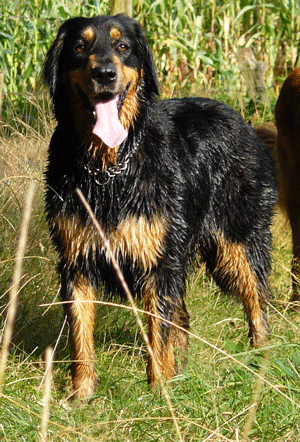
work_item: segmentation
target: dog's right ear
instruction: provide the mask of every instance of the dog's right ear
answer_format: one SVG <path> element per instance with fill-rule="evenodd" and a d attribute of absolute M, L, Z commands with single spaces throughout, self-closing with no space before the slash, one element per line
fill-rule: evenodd
<path fill-rule="evenodd" d="M 139 50 L 142 62 L 142 66 L 144 71 L 144 79 L 147 89 L 156 95 L 159 95 L 158 84 L 158 80 L 156 68 L 150 48 L 146 38 L 139 23 L 133 20 L 135 32 L 138 44 L 138 50 Z"/>
<path fill-rule="evenodd" d="M 59 77 L 60 65 L 60 57 L 64 43 L 65 38 L 66 34 L 65 28 L 62 26 L 59 30 L 58 34 L 53 44 L 49 50 L 47 54 L 44 66 L 43 72 L 43 76 L 45 80 L 49 87 L 50 93 L 51 98 L 53 98 L 59 86 L 59 81 L 60 75 Z"/>

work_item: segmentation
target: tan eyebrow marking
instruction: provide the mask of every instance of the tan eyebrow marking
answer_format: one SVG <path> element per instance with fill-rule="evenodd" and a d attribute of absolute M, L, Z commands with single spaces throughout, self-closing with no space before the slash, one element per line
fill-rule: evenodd
<path fill-rule="evenodd" d="M 121 38 L 122 34 L 121 32 L 118 28 L 114 27 L 112 27 L 110 31 L 111 37 L 116 40 Z"/>
<path fill-rule="evenodd" d="M 90 41 L 94 39 L 94 32 L 92 28 L 90 27 L 88 27 L 83 31 L 82 36 L 85 40 Z"/>

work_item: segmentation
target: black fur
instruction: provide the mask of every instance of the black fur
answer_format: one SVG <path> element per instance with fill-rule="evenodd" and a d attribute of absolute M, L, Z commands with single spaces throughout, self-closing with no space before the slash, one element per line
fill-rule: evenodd
<path fill-rule="evenodd" d="M 221 102 L 200 97 L 157 101 L 158 83 L 150 50 L 139 25 L 122 14 L 114 17 L 78 18 L 72 19 L 63 24 L 53 45 L 49 51 L 45 65 L 44 76 L 49 86 L 58 125 L 50 143 L 47 176 L 46 210 L 52 236 L 60 257 L 61 295 L 63 300 L 73 300 L 77 297 L 84 298 L 88 286 L 97 289 L 100 285 L 109 293 L 123 292 L 99 241 L 94 239 L 95 232 L 89 217 L 75 193 L 76 188 L 81 189 L 107 235 L 115 235 L 124 220 L 142 219 L 145 227 L 155 225 L 160 233 L 154 233 L 150 228 L 143 233 L 134 231 L 136 224 L 131 222 L 128 240 L 136 238 L 138 250 L 132 251 L 130 245 L 121 250 L 113 245 L 122 269 L 133 294 L 142 296 L 147 310 L 188 329 L 188 314 L 184 305 L 185 281 L 189 270 L 200 252 L 210 272 L 222 290 L 233 293 L 240 297 L 245 307 L 250 327 L 249 335 L 253 344 L 257 346 L 267 333 L 265 302 L 269 295 L 268 274 L 270 267 L 271 234 L 269 230 L 276 193 L 273 165 L 264 145 L 236 111 Z M 86 113 L 76 117 L 77 108 L 72 101 L 75 89 L 70 86 L 69 73 L 75 71 L 89 73 L 90 54 L 96 54 L 100 64 L 115 63 L 116 59 L 131 72 L 136 72 L 139 78 L 135 92 L 138 99 L 138 112 L 133 112 L 133 121 L 129 126 L 127 139 L 117 148 L 117 160 L 103 163 L 101 142 L 99 149 L 89 150 L 91 140 L 80 134 L 85 131 L 77 125 L 79 120 L 92 122 L 93 97 L 77 94 L 75 100 Z M 173 376 L 177 366 L 173 354 L 176 346 L 185 353 L 187 345 L 187 335 L 150 316 L 148 320 L 150 341 L 164 377 Z M 84 397 L 92 393 L 95 380 L 91 361 L 73 363 L 73 383 L 79 397 Z M 66 311 L 71 328 L 72 359 L 90 359 L 93 350 L 76 351 L 78 329 L 85 329 L 80 318 L 68 305 Z M 93 40 L 85 42 L 84 53 L 74 54 L 74 48 L 86 27 L 93 28 Z M 122 46 L 116 46 L 110 34 L 111 27 L 120 30 L 120 40 L 128 45 L 124 55 Z M 155 384 L 156 374 L 150 357 L 148 359 L 147 377 L 151 384 Z M 106 99 L 107 94 L 114 95 L 114 84 L 101 89 L 96 100 Z M 153 242 L 158 246 L 154 259 L 149 244 Z M 85 243 L 86 249 L 74 253 L 72 247 L 81 247 Z M 89 322 L 91 313 L 83 310 L 82 314 Z M 139 254 L 150 261 L 141 265 Z M 93 345 L 90 336 L 84 343 L 87 347 Z"/>

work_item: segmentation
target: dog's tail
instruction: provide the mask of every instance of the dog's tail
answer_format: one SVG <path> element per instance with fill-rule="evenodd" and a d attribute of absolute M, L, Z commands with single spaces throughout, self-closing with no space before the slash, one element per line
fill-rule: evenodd
<path fill-rule="evenodd" d="M 258 136 L 262 142 L 266 145 L 270 155 L 274 162 L 276 178 L 279 188 L 278 203 L 281 209 L 286 213 L 286 207 L 284 199 L 283 190 L 283 186 L 281 182 L 281 176 L 279 166 L 277 144 L 277 129 L 275 125 L 271 124 L 264 124 L 257 126 L 254 128 Z"/>

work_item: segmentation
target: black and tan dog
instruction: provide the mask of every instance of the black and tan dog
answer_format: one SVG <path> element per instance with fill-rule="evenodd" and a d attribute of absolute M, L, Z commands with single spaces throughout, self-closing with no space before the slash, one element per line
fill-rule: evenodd
<path fill-rule="evenodd" d="M 109 259 L 88 215 L 75 192 L 76 188 L 81 189 L 105 232 L 132 292 L 143 300 L 145 310 L 159 317 L 147 315 L 149 340 L 163 377 L 170 378 L 176 373 L 177 361 L 174 351 L 178 348 L 180 356 L 187 352 L 188 334 L 164 321 L 170 321 L 186 330 L 189 326 L 189 318 L 184 301 L 186 277 L 197 255 L 201 254 L 211 274 L 221 289 L 237 296 L 243 303 L 249 322 L 249 334 L 252 345 L 258 346 L 268 334 L 265 301 L 269 296 L 268 273 L 270 266 L 271 237 L 269 228 L 276 194 L 272 162 L 263 143 L 235 111 L 226 105 L 210 99 L 178 99 L 157 101 L 158 85 L 155 68 L 147 42 L 137 22 L 123 15 L 111 17 L 79 18 L 70 19 L 62 25 L 46 59 L 44 75 L 50 89 L 57 125 L 50 144 L 47 177 L 46 210 L 52 237 L 58 251 L 62 301 L 66 301 L 65 310 L 70 326 L 73 388 L 77 396 L 82 398 L 92 394 L 95 386 L 93 335 L 95 296 L 100 285 L 108 294 L 124 293 Z M 152 359 L 148 357 L 147 374 L 149 383 L 154 386 L 157 381 Z"/>

